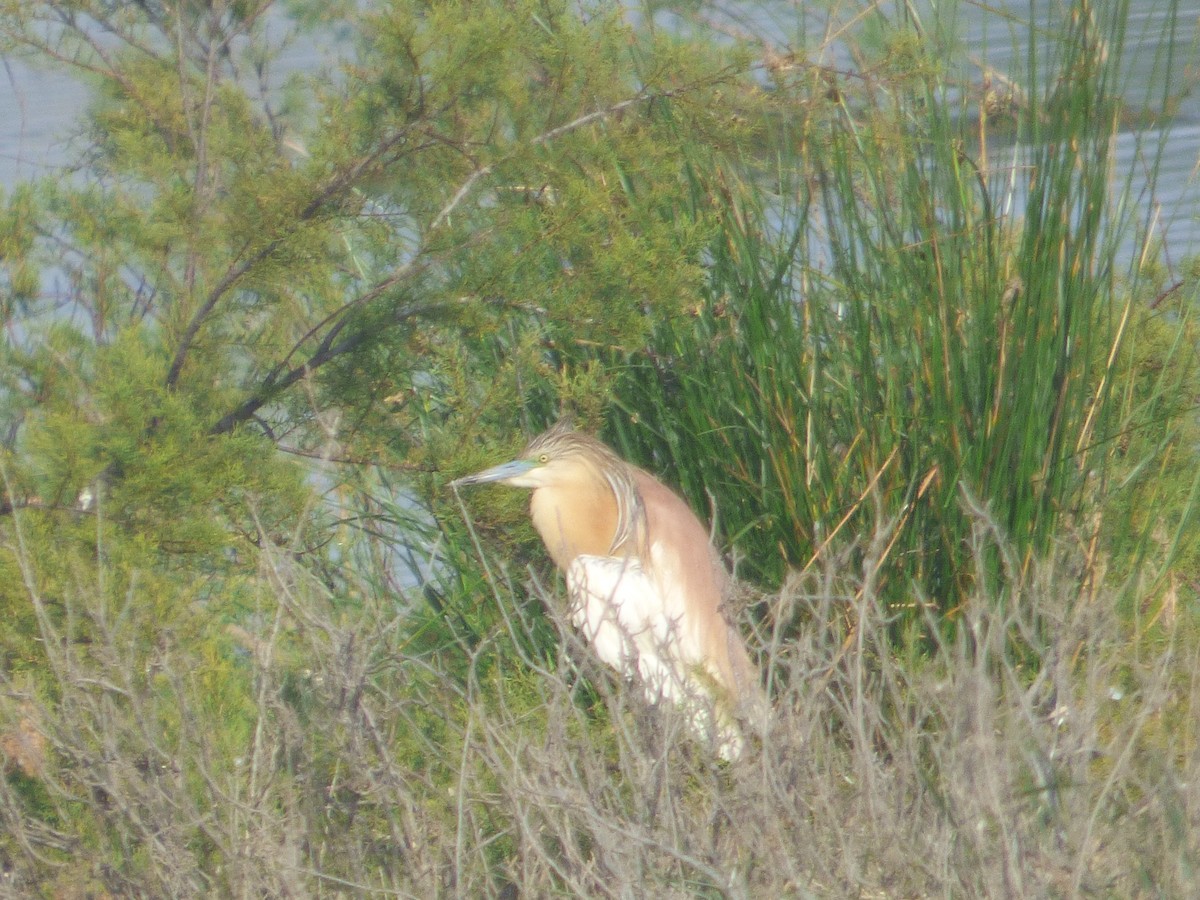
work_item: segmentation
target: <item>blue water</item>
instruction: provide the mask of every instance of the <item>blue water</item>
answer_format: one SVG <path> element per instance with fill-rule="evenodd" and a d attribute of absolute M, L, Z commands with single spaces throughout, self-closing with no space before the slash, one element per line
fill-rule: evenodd
<path fill-rule="evenodd" d="M 30 66 L 10 57 L 0 69 L 0 185 L 9 190 L 17 182 L 54 173 L 69 162 L 71 137 L 81 132 L 81 116 L 86 100 L 86 90 L 74 79 L 64 74 Z"/>
<path fill-rule="evenodd" d="M 1200 1 L 1185 2 L 1177 18 L 1180 27 L 1174 43 L 1179 54 L 1171 67 L 1158 55 L 1163 45 L 1165 2 L 1133 2 L 1124 63 L 1123 94 L 1133 109 L 1158 109 L 1163 84 L 1180 100 L 1168 134 L 1150 130 L 1121 132 L 1114 143 L 1113 191 L 1126 190 L 1139 218 L 1161 237 L 1171 262 L 1200 251 L 1200 193 L 1196 169 L 1200 161 L 1200 91 L 1191 91 L 1188 80 L 1198 77 L 1197 24 L 1200 20 Z M 9 56 L 0 65 L 0 187 L 10 189 L 16 182 L 62 171 L 85 146 L 83 115 L 87 100 L 87 89 L 71 77 Z M 1029 42 L 1029 0 L 992 0 L 986 4 L 959 0 L 959 33 L 970 61 L 964 74 L 978 83 L 987 67 L 1009 75 L 1023 71 Z M 277 71 L 315 71 L 326 66 L 338 51 L 338 37 L 332 36 L 326 41 L 293 41 Z M 1052 45 L 1053 37 L 1045 24 L 1065 5 L 1063 0 L 1037 0 L 1032 5 L 1039 20 L 1032 46 L 1039 53 Z M 288 27 L 279 16 L 270 26 L 277 35 Z M 927 14 L 931 6 L 951 0 L 923 0 Z M 1151 186 L 1146 173 L 1157 168 L 1156 182 Z M 1161 144 L 1164 153 L 1156 163 L 1154 158 Z"/>

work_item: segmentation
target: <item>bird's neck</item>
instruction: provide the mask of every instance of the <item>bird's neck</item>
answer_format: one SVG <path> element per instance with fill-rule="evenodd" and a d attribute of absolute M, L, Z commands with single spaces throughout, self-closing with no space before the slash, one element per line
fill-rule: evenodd
<path fill-rule="evenodd" d="M 554 562 L 565 571 L 576 555 L 585 554 L 605 556 L 614 554 L 613 542 L 618 522 L 617 504 L 612 490 L 602 476 L 585 473 L 569 482 L 535 489 L 531 498 L 531 518 Z"/>

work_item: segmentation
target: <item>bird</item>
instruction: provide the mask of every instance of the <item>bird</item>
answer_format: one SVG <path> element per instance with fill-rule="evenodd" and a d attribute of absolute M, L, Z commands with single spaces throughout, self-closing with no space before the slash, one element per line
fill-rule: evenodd
<path fill-rule="evenodd" d="M 732 762 L 741 756 L 745 745 L 744 722 L 763 723 L 768 707 L 756 667 L 741 636 L 726 614 L 730 580 L 702 522 L 681 497 L 646 471 L 629 463 L 597 438 L 576 429 L 570 417 L 565 417 L 533 439 L 516 459 L 451 481 L 451 488 L 493 482 L 532 490 L 529 514 L 553 562 L 565 574 L 571 620 L 600 659 L 627 678 L 640 681 L 644 695 L 653 705 L 666 698 L 687 711 L 694 731 L 713 746 L 719 758 Z"/>

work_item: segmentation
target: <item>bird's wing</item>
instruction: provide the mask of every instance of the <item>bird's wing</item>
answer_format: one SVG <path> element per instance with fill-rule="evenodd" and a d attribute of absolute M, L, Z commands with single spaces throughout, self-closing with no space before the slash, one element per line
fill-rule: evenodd
<path fill-rule="evenodd" d="M 727 690 L 736 691 L 728 655 L 728 625 L 721 610 L 727 587 L 727 578 L 703 525 L 683 500 L 648 474 L 639 471 L 638 485 L 646 511 L 651 575 L 659 584 L 659 589 L 671 617 L 679 620 L 685 640 L 683 644 L 689 664 L 715 666 L 714 674 Z"/>
<path fill-rule="evenodd" d="M 761 721 L 769 708 L 758 675 L 739 630 L 728 618 L 725 603 L 728 590 L 728 576 L 710 542 L 706 529 L 681 498 L 647 473 L 637 469 L 637 484 L 643 498 L 649 538 L 649 574 L 657 583 L 670 619 L 677 623 L 681 638 L 678 646 L 685 668 L 704 671 L 737 713 Z"/>

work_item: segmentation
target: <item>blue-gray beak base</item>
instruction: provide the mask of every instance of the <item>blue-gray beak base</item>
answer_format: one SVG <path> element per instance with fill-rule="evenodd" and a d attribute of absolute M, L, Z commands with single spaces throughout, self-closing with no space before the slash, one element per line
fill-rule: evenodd
<path fill-rule="evenodd" d="M 536 467 L 534 463 L 527 460 L 513 460 L 470 475 L 464 476 L 448 483 L 450 487 L 455 488 L 462 486 L 492 482 L 501 482 L 525 474 Z"/>

